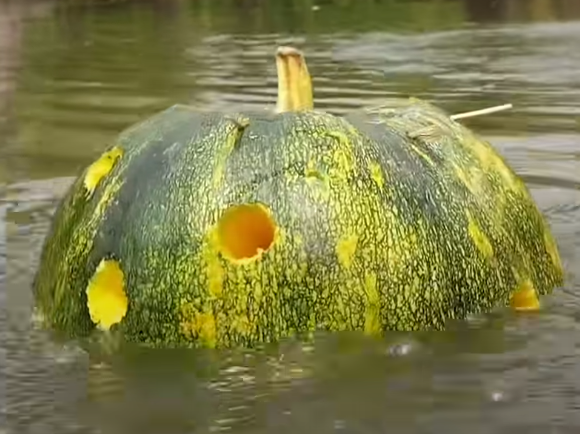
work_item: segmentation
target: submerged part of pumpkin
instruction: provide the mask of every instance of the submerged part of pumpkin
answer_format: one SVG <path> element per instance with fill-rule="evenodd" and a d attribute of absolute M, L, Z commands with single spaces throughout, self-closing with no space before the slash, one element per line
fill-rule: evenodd
<path fill-rule="evenodd" d="M 102 260 L 98 266 L 86 289 L 87 295 L 87 304 L 91 320 L 104 330 L 108 330 L 111 326 L 120 322 L 127 312 L 128 300 L 124 290 L 124 275 L 117 261 L 113 260 Z"/>
<path fill-rule="evenodd" d="M 269 212 L 262 204 L 242 204 L 230 207 L 223 214 L 218 223 L 218 237 L 220 248 L 225 257 L 234 261 L 241 261 L 258 258 L 263 252 L 268 250 L 274 242 L 276 233 L 276 225 Z"/>
<path fill-rule="evenodd" d="M 526 279 L 515 292 L 512 297 L 511 302 L 511 306 L 514 310 L 519 311 L 535 311 L 540 309 L 540 305 L 538 296 L 535 289 L 530 281 Z"/>

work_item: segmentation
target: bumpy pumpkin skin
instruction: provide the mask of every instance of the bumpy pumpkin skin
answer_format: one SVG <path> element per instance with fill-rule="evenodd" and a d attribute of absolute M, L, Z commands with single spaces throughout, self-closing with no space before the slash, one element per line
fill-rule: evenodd
<path fill-rule="evenodd" d="M 523 184 L 492 147 L 438 109 L 421 101 L 409 100 L 394 108 L 342 118 L 314 111 L 273 114 L 198 114 L 186 107 L 177 105 L 123 133 L 114 147 L 115 162 L 100 182 L 84 183 L 85 173 L 76 181 L 57 212 L 45 246 L 34 287 L 39 307 L 50 326 L 80 337 L 94 329 L 87 307 L 86 287 L 102 259 L 115 259 L 124 272 L 128 311 L 114 328 L 128 339 L 152 345 L 247 346 L 313 330 L 362 330 L 370 334 L 390 330 L 442 329 L 449 318 L 459 319 L 509 304 L 515 292 L 527 286 L 543 296 L 564 281 L 557 247 L 546 223 Z M 216 223 L 229 205 L 262 203 L 277 224 L 273 245 L 256 260 L 236 264 L 221 253 Z"/>

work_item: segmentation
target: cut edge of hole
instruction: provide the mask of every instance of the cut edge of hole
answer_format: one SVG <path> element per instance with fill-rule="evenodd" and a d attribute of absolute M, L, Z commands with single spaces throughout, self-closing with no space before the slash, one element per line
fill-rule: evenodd
<path fill-rule="evenodd" d="M 278 237 L 278 227 L 270 209 L 262 203 L 254 202 L 250 203 L 242 203 L 231 205 L 223 211 L 217 223 L 217 242 L 223 257 L 232 263 L 241 264 L 253 262 L 259 259 L 272 248 Z"/>

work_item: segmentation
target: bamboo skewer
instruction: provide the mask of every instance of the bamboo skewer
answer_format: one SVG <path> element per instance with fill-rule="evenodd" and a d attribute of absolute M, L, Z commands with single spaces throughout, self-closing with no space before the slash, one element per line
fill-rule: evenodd
<path fill-rule="evenodd" d="M 513 108 L 513 106 L 510 102 L 506 104 L 500 105 L 472 111 L 459 113 L 448 116 L 452 120 L 456 120 L 485 115 Z M 376 110 L 380 110 L 382 106 L 378 106 L 367 109 L 368 112 L 373 112 Z"/>
<path fill-rule="evenodd" d="M 449 116 L 451 120 L 455 120 L 489 114 L 500 111 L 506 110 L 511 108 L 514 106 L 510 103 L 478 110 L 460 113 Z"/>
<path fill-rule="evenodd" d="M 450 120 L 454 121 L 456 120 L 483 115 L 489 114 L 509 109 L 514 106 L 510 103 L 505 104 L 472 111 L 459 113 L 449 116 Z M 430 135 L 433 131 L 434 126 L 428 126 L 422 128 L 417 131 L 411 132 L 409 133 L 409 137 L 414 138 L 418 137 L 422 135 Z"/>

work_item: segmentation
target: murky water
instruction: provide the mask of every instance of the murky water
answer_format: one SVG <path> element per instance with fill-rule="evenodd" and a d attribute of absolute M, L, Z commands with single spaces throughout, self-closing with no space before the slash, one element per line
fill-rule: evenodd
<path fill-rule="evenodd" d="M 0 433 L 164 433 L 300 433 L 571 433 L 580 427 L 580 121 L 580 3 L 574 0 L 438 1 L 227 1 L 167 1 L 59 8 L 55 3 L 0 3 L 0 379 Z M 395 97 L 413 95 L 433 100 L 452 113 L 512 102 L 512 111 L 464 121 L 491 141 L 525 179 L 552 226 L 568 273 L 566 286 L 544 300 L 545 306 L 540 314 L 517 316 L 504 311 L 458 325 L 442 333 L 394 334 L 377 341 L 355 335 L 321 336 L 308 346 L 294 341 L 254 351 L 124 351 L 114 356 L 82 351 L 72 343 L 65 345 L 32 328 L 30 284 L 52 211 L 78 170 L 91 161 L 125 127 L 175 103 L 187 103 L 201 110 L 274 107 L 275 87 L 274 47 L 290 42 L 304 49 L 314 78 L 317 106 L 338 114 Z"/>

